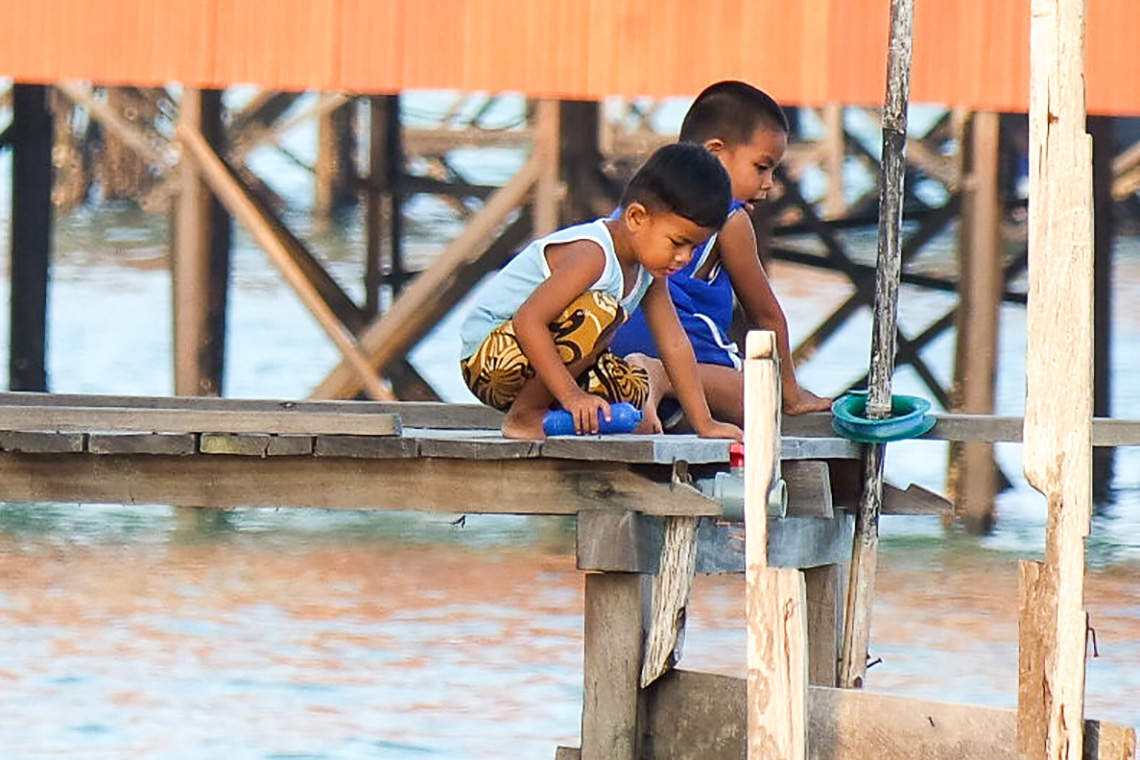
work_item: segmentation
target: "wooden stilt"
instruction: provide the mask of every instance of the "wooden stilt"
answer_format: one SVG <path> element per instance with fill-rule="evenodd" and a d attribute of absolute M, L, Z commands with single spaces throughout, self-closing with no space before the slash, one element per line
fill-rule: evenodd
<path fill-rule="evenodd" d="M 839 104 L 829 104 L 823 107 L 824 137 L 825 148 L 824 159 L 824 169 L 828 178 L 828 184 L 825 205 L 825 216 L 829 218 L 837 218 L 843 215 L 847 209 L 845 197 L 843 171 L 845 152 L 845 136 L 843 120 L 843 106 Z"/>
<path fill-rule="evenodd" d="M 230 222 L 225 210 L 199 178 L 189 162 L 183 162 L 181 169 L 181 189 L 175 209 L 173 258 L 172 263 L 174 333 L 174 394 L 179 395 L 221 395 L 224 372 L 225 340 L 230 248 Z M 205 142 L 215 151 L 223 150 L 223 132 L 221 91 L 185 89 L 179 113 L 180 124 L 200 131 Z"/>
<path fill-rule="evenodd" d="M 1086 619 L 1083 609 L 1084 545 L 1091 513 L 1093 266 L 1092 241 L 1092 144 L 1086 130 L 1084 79 L 1085 0 L 1033 0 L 1031 19 L 1029 250 L 1029 296 L 1027 310 L 1027 387 L 1023 458 L 1028 483 L 1045 495 L 1049 509 L 1044 565 L 1036 573 L 1038 582 L 1023 585 L 1036 591 L 1022 597 L 1022 605 L 1045 610 L 1034 630 L 1022 630 L 1020 644 L 1034 647 L 1043 664 L 1039 689 L 1023 677 L 1019 691 L 1019 746 L 1027 757 L 1054 760 L 1076 760 L 1082 757 Z"/>
<path fill-rule="evenodd" d="M 637 760 L 639 753 L 638 713 L 639 709 L 638 683 L 642 656 L 642 622 L 643 576 L 635 573 L 590 573 L 585 578 L 584 648 L 585 696 L 582 723 L 581 760 Z"/>
<path fill-rule="evenodd" d="M 695 574 L 697 558 L 697 518 L 685 517 L 671 517 L 666 519 L 660 565 L 654 581 L 649 627 L 639 684 L 643 689 L 675 665 L 679 641 L 684 627 L 685 613 Z"/>
<path fill-rule="evenodd" d="M 540 237 L 553 232 L 559 227 L 560 179 L 559 154 L 559 101 L 544 98 L 536 104 L 535 152 L 543 157 L 544 165 L 542 173 L 535 187 L 533 220 L 534 224 L 534 237 Z"/>
<path fill-rule="evenodd" d="M 811 685 L 833 687 L 837 685 L 839 646 L 842 635 L 843 565 L 830 564 L 803 570 L 807 608 L 806 631 L 808 651 L 808 680 Z"/>
<path fill-rule="evenodd" d="M 317 158 L 314 167 L 314 193 L 313 216 L 321 224 L 327 224 L 335 212 L 343 207 L 355 197 L 353 182 L 355 176 L 353 117 L 353 101 L 349 100 L 339 107 L 324 112 L 319 116 Z"/>
<path fill-rule="evenodd" d="M 48 99 L 50 90 L 47 86 L 17 83 L 12 86 L 12 120 L 8 138 L 13 150 L 11 209 L 9 365 L 9 386 L 10 390 L 47 391 L 46 353 L 47 327 L 46 315 L 51 248 L 53 166 L 52 161 L 53 129 Z"/>
<path fill-rule="evenodd" d="M 747 335 L 744 368 L 745 396 L 749 404 L 745 418 L 745 523 L 747 646 L 747 755 L 750 760 L 807 760 L 807 705 L 808 668 L 806 649 L 806 605 L 803 575 L 798 569 L 767 567 L 767 516 L 768 494 L 778 467 L 780 432 L 779 372 L 773 332 L 752 331 Z"/>
<path fill-rule="evenodd" d="M 896 318 L 901 262 L 901 230 L 904 188 L 906 133 L 913 18 L 913 0 L 891 0 L 889 48 L 885 104 L 883 114 L 882 184 L 883 189 L 880 205 L 874 320 L 866 412 L 871 419 L 889 416 L 892 408 L 892 380 L 897 332 Z M 864 484 L 856 519 L 856 529 L 850 573 L 839 684 L 849 689 L 861 687 L 865 676 L 877 556 L 879 515 L 881 506 L 884 444 L 868 445 L 864 466 Z"/>
<path fill-rule="evenodd" d="M 1004 285 L 1000 228 L 1002 210 L 998 175 L 1000 118 L 997 113 L 974 113 L 970 128 L 962 222 L 959 228 L 960 303 L 957 312 L 955 386 L 952 392 L 953 412 L 992 414 L 994 409 L 999 313 Z M 951 446 L 952 474 L 950 490 L 955 500 L 955 511 L 972 534 L 988 534 L 994 520 L 994 498 L 997 486 L 997 470 L 993 457 L 993 445 L 985 442 L 967 442 Z"/>
<path fill-rule="evenodd" d="M 620 200 L 621 188 L 600 169 L 603 158 L 599 145 L 599 103 L 595 101 L 574 101 L 562 100 L 559 105 L 561 174 L 567 186 L 561 216 L 566 223 L 582 221 L 608 215 Z"/>
<path fill-rule="evenodd" d="M 1114 202 L 1112 195 L 1113 173 L 1112 165 L 1116 147 L 1113 117 L 1095 116 L 1088 119 L 1088 128 L 1092 138 L 1093 164 L 1093 247 L 1094 269 L 1093 326 L 1093 413 L 1095 417 L 1111 417 L 1112 367 L 1113 250 L 1115 241 Z M 1110 493 L 1114 467 L 1114 448 L 1100 447 L 1093 450 L 1093 499 L 1103 499 Z"/>

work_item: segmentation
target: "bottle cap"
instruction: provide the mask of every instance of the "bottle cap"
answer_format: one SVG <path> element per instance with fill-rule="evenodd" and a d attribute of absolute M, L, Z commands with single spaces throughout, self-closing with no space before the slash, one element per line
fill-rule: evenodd
<path fill-rule="evenodd" d="M 734 442 L 730 444 L 729 455 L 730 466 L 734 468 L 742 468 L 744 465 L 744 447 L 742 443 Z"/>

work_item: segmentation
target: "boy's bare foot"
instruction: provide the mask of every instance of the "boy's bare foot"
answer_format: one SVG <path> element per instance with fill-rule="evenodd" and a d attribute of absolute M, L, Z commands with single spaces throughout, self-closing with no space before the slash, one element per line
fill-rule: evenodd
<path fill-rule="evenodd" d="M 506 438 L 528 440 L 542 440 L 546 438 L 543 428 L 543 417 L 546 410 L 540 410 L 536 413 L 532 412 L 518 412 L 512 408 L 505 416 L 501 425 L 501 434 Z"/>

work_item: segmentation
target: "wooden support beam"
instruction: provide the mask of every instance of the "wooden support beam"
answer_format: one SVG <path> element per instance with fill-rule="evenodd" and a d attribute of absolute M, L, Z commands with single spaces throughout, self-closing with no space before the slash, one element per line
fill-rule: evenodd
<path fill-rule="evenodd" d="M 951 392 L 951 411 L 975 414 L 990 414 L 994 412 L 998 343 L 999 312 L 1004 281 L 1002 276 L 1001 205 L 998 171 L 1000 136 L 999 113 L 974 113 L 969 133 L 968 176 L 964 184 L 963 223 L 959 228 L 960 299 L 957 311 L 954 386 Z M 969 532 L 978 535 L 989 534 L 994 520 L 994 498 L 997 488 L 997 473 L 992 444 L 981 442 L 967 442 L 951 446 L 947 488 L 955 500 L 955 511 Z"/>
<path fill-rule="evenodd" d="M 61 81 L 54 84 L 55 88 L 71 101 L 85 109 L 91 117 L 148 163 L 161 169 L 171 168 L 177 161 L 176 155 L 165 145 L 158 146 L 140 129 L 122 116 L 105 101 L 98 100 L 89 84 L 71 81 Z"/>
<path fill-rule="evenodd" d="M 640 749 L 638 681 L 642 657 L 642 632 L 643 576 L 631 573 L 590 573 L 585 578 L 584 645 L 584 704 L 581 733 L 582 741 L 581 760 L 639 760 Z"/>
<path fill-rule="evenodd" d="M 1113 250 L 1116 236 L 1113 199 L 1111 195 L 1112 173 L 1111 165 L 1116 145 L 1114 130 L 1115 121 L 1112 117 L 1094 116 L 1087 120 L 1092 141 L 1093 161 L 1093 276 L 1094 280 L 1093 313 L 1093 414 L 1099 417 L 1111 417 L 1113 329 Z M 1093 496 L 1098 500 L 1107 497 L 1111 490 L 1114 467 L 1114 451 L 1111 447 L 1093 451 Z"/>
<path fill-rule="evenodd" d="M 78 503 L 166 504 L 173 506 L 316 508 L 390 511 L 407 510 L 411 505 L 421 512 L 572 515 L 588 510 L 643 510 L 672 515 L 710 515 L 716 510 L 703 496 L 671 491 L 668 486 L 631 472 L 629 465 L 546 460 L 486 460 L 473 467 L 471 460 L 415 457 L 415 443 L 398 437 L 367 439 L 390 444 L 394 458 L 384 459 L 321 455 L 321 444 L 333 438 L 316 438 L 317 456 L 282 456 L 260 457 L 216 455 L 185 456 L 0 452 L 0 498 L 4 501 Z"/>
<path fill-rule="evenodd" d="M 339 320 L 291 258 L 288 249 L 261 215 L 259 208 L 242 189 L 235 179 L 232 171 L 211 147 L 200 132 L 184 122 L 180 122 L 175 134 L 189 152 L 206 182 L 230 212 L 248 229 L 342 354 L 344 367 L 351 368 L 357 383 L 355 390 L 364 390 L 373 398 L 379 400 L 394 400 L 394 396 L 372 368 L 361 346 L 352 334 Z"/>
<path fill-rule="evenodd" d="M 750 404 L 745 417 L 745 525 L 748 688 L 747 717 L 747 755 L 750 760 L 805 760 L 807 751 L 806 702 L 807 688 L 806 605 L 803 575 L 798 570 L 769 568 L 767 560 L 767 514 L 768 494 L 777 471 L 780 434 L 779 372 L 774 333 L 754 331 L 747 335 L 744 369 L 745 395 Z"/>
<path fill-rule="evenodd" d="M 809 689 L 809 758 L 815 760 L 957 760 L 984 758 L 988 760 L 1024 760 L 1016 745 L 1016 710 L 945 703 L 812 685 Z M 655 683 L 646 693 L 646 760 L 706 760 L 710 758 L 739 758 L 745 755 L 746 681 L 726 676 L 674 670 Z M 1136 730 L 1130 727 L 1085 720 L 1084 729 L 1088 760 L 1135 760 Z"/>
<path fill-rule="evenodd" d="M 9 389 L 19 391 L 46 391 L 48 382 L 46 366 L 47 318 L 47 301 L 52 243 L 53 127 L 48 99 L 50 88 L 44 85 L 16 83 L 12 85 L 12 118 L 9 137 L 12 149 L 10 248 Z"/>
<path fill-rule="evenodd" d="M 533 234 L 535 238 L 542 237 L 559 229 L 561 193 L 559 149 L 560 106 L 558 100 L 542 99 L 537 102 L 535 120 L 536 124 L 534 150 L 543 160 L 543 169 L 535 185 L 533 218 L 534 222 Z"/>
<path fill-rule="evenodd" d="M 174 340 L 174 393 L 181 395 L 222 395 L 223 387 L 231 239 L 230 217 L 187 160 L 179 168 L 181 190 L 175 208 L 172 267 Z M 179 123 L 195 130 L 212 151 L 224 151 L 223 109 L 220 91 L 187 88 L 183 93 L 179 114 Z"/>
<path fill-rule="evenodd" d="M 913 21 L 913 0 L 891 0 L 886 93 L 883 114 L 882 180 L 872 343 L 866 412 L 870 419 L 889 416 L 892 406 L 892 381 L 897 333 L 896 323 L 899 281 L 902 260 L 901 237 L 909 84 Z M 856 533 L 851 564 L 839 685 L 849 688 L 861 687 L 865 676 L 875 573 L 877 564 L 878 522 L 881 505 L 884 444 L 875 444 L 867 446 L 864 464 L 864 485 L 856 520 Z"/>
<path fill-rule="evenodd" d="M 206 432 L 288 434 L 399 435 L 401 431 L 400 418 L 394 414 L 365 414 L 301 411 L 294 408 L 269 411 L 247 411 L 184 409 L 140 409 L 120 407 L 69 407 L 28 405 L 24 406 L 0 406 L 0 430 L 19 430 L 77 432 L 91 431 L 152 432 Z"/>
<path fill-rule="evenodd" d="M 541 156 L 532 156 L 509 182 L 491 198 L 451 244 L 437 257 L 430 268 L 419 275 L 393 303 L 390 309 L 370 325 L 361 335 L 361 346 L 368 355 L 369 366 L 380 370 L 412 345 L 434 321 L 434 313 L 430 307 L 457 272 L 484 253 L 493 234 L 524 201 L 542 172 L 543 164 Z M 312 395 L 316 398 L 349 398 L 360 390 L 360 373 L 353 373 L 347 361 L 343 361 L 329 373 Z"/>
<path fill-rule="evenodd" d="M 1092 361 L 1093 269 L 1092 240 L 1092 145 L 1086 130 L 1084 75 L 1085 0 L 1033 0 L 1030 26 L 1029 275 L 1026 362 L 1027 388 L 1023 459 L 1027 481 L 1047 498 L 1048 510 L 1045 567 L 1048 618 L 1037 633 L 1044 658 L 1043 688 L 1034 695 L 1020 688 L 1018 735 L 1029 758 L 1076 760 L 1082 757 L 1086 619 L 1082 609 L 1085 565 L 1084 543 L 1091 517 Z"/>
<path fill-rule="evenodd" d="M 833 218 L 842 216 L 847 210 L 845 195 L 845 182 L 843 174 L 846 152 L 845 148 L 844 109 L 843 104 L 833 103 L 823 107 L 824 138 L 823 167 L 828 179 L 827 192 L 824 208 L 825 217 Z"/>
<path fill-rule="evenodd" d="M 698 519 L 694 517 L 666 517 L 658 572 L 653 581 L 652 599 L 648 633 L 639 681 L 640 688 L 644 688 L 674 666 L 680 657 L 680 643 L 684 626 L 686 612 L 697 564 L 697 537 Z"/>

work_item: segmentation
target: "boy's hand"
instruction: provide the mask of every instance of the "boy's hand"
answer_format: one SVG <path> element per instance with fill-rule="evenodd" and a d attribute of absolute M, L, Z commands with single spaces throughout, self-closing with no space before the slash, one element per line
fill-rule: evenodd
<path fill-rule="evenodd" d="M 733 424 L 711 420 L 695 432 L 702 438 L 731 439 L 739 442 L 743 441 L 743 432 L 740 428 Z"/>
<path fill-rule="evenodd" d="M 793 416 L 813 412 L 830 410 L 832 399 L 820 397 L 805 389 L 799 388 L 795 395 L 783 400 L 783 413 Z"/>
<path fill-rule="evenodd" d="M 576 434 L 580 435 L 589 434 L 594 435 L 599 433 L 599 412 L 607 420 L 611 419 L 610 405 L 602 398 L 580 390 L 575 396 L 562 403 L 563 408 L 571 414 L 574 420 Z"/>

